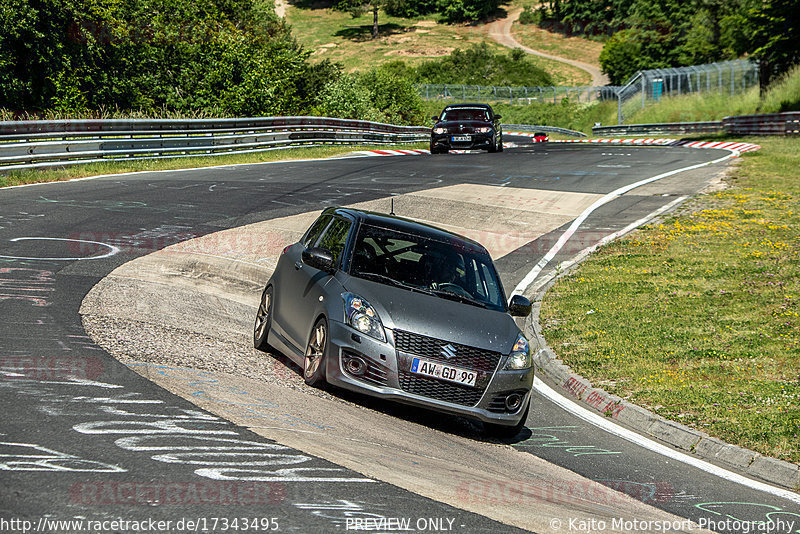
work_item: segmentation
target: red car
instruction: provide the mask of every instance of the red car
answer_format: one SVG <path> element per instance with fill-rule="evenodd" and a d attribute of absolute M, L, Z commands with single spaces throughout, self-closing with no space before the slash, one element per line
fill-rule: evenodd
<path fill-rule="evenodd" d="M 541 132 L 536 132 L 530 140 L 534 143 L 538 143 L 550 141 L 548 136 L 547 133 Z"/>

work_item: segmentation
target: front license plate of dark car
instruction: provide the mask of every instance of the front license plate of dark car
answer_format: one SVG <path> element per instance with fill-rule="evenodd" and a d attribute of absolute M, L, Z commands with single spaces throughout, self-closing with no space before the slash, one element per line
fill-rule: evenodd
<path fill-rule="evenodd" d="M 471 141 L 471 137 L 467 135 L 462 135 L 464 136 L 451 136 L 451 142 L 469 142 Z"/>
<path fill-rule="evenodd" d="M 477 373 L 466 369 L 451 366 L 418 358 L 413 358 L 412 362 L 411 371 L 413 373 L 460 384 L 474 387 L 476 383 Z"/>

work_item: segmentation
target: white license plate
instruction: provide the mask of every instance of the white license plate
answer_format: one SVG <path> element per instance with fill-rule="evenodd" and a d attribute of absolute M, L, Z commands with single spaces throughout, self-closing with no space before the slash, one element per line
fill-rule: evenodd
<path fill-rule="evenodd" d="M 463 136 L 451 136 L 451 141 L 454 142 L 470 142 L 471 140 L 471 136 L 465 135 Z"/>
<path fill-rule="evenodd" d="M 413 358 L 411 368 L 411 372 L 417 374 L 431 377 L 447 381 L 470 386 L 475 386 L 477 376 L 476 372 L 461 368 L 447 365 L 418 358 Z"/>

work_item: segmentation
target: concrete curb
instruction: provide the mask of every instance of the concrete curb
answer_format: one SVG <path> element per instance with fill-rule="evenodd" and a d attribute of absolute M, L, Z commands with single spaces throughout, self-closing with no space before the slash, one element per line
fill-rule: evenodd
<path fill-rule="evenodd" d="M 800 490 L 800 465 L 764 456 L 759 453 L 721 441 L 702 432 L 665 418 L 592 385 L 590 381 L 574 372 L 560 360 L 541 335 L 539 316 L 543 299 L 547 291 L 561 278 L 569 274 L 591 254 L 582 253 L 563 270 L 557 269 L 538 285 L 532 299 L 533 311 L 525 326 L 526 334 L 537 339 L 541 349 L 533 360 L 540 374 L 556 385 L 556 389 L 565 396 L 588 408 L 592 409 L 643 435 L 653 438 L 708 461 L 743 473 L 774 485 L 794 491 Z"/>

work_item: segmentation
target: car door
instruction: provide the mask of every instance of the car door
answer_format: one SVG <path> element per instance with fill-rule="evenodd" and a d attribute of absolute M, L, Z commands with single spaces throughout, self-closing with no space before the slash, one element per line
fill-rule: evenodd
<path fill-rule="evenodd" d="M 294 263 L 287 278 L 287 283 L 291 297 L 291 303 L 284 303 L 283 307 L 286 320 L 285 329 L 292 342 L 304 351 L 313 324 L 316 319 L 315 312 L 319 307 L 320 297 L 325 297 L 324 285 L 333 275 L 305 264 L 300 256 Z M 334 258 L 334 264 L 338 269 L 341 265 L 342 256 L 353 225 L 352 221 L 340 215 L 335 215 L 315 244 L 308 245 L 324 248 L 331 252 Z"/>

